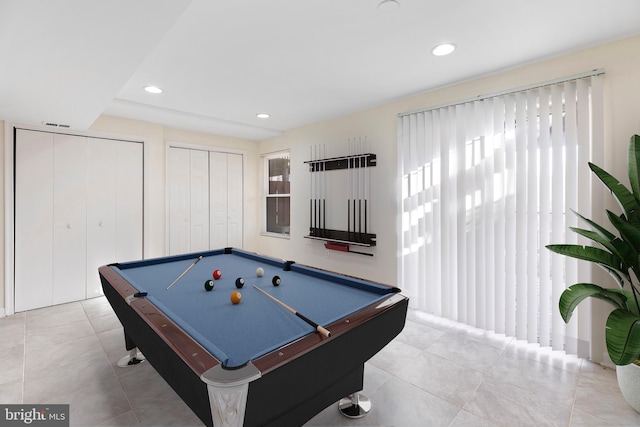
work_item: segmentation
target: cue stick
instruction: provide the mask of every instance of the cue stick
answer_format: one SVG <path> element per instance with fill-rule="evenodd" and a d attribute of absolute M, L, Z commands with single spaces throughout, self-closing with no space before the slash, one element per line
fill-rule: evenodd
<path fill-rule="evenodd" d="M 350 227 L 351 219 L 351 182 L 350 159 L 349 155 L 351 154 L 351 139 L 348 139 L 348 156 L 346 157 L 347 165 L 347 232 L 349 237 L 351 229 Z"/>
<path fill-rule="evenodd" d="M 319 228 L 319 221 L 318 217 L 319 211 L 319 176 L 318 176 L 320 168 L 320 164 L 316 163 L 317 168 L 316 169 L 316 174 L 314 177 L 314 226 L 316 229 Z M 317 163 L 320 159 L 319 154 L 318 147 L 317 143 L 314 147 L 314 156 Z"/>
<path fill-rule="evenodd" d="M 330 337 L 331 333 L 328 330 L 314 322 L 295 310 L 276 298 L 271 295 L 265 291 L 259 288 L 255 285 L 252 286 L 262 293 L 267 296 L 287 310 L 293 314 L 297 316 L 316 329 L 319 333 L 325 337 Z"/>
<path fill-rule="evenodd" d="M 200 256 L 189 266 L 165 289 L 168 290 L 172 287 L 188 272 L 204 257 Z"/>
<path fill-rule="evenodd" d="M 316 178 L 315 174 L 317 171 L 317 163 L 315 163 L 316 158 L 315 153 L 315 147 L 313 144 L 310 149 L 311 151 L 311 158 L 313 162 L 313 170 L 311 176 L 311 194 L 310 203 L 311 201 L 310 209 L 311 227 L 314 228 L 316 227 L 314 219 L 315 205 L 315 191 L 316 189 L 315 184 Z"/>
<path fill-rule="evenodd" d="M 351 204 L 353 202 L 352 206 L 352 210 L 350 220 L 350 228 L 354 233 L 356 232 L 355 225 L 356 212 L 355 207 L 355 200 L 356 194 L 355 187 L 356 183 L 355 168 L 355 154 L 356 150 L 355 141 L 356 141 L 354 136 L 353 142 L 350 148 L 350 155 L 349 163 L 350 167 L 349 171 L 350 179 L 350 190 L 351 194 L 349 203 Z"/>
<path fill-rule="evenodd" d="M 311 234 L 313 234 L 313 180 L 315 165 L 313 162 L 313 146 L 310 146 L 310 165 L 311 169 L 310 180 L 310 185 L 309 189 L 310 189 L 309 195 L 310 199 L 309 216 L 309 223 Z"/>
<path fill-rule="evenodd" d="M 359 148 L 358 167 L 359 165 L 358 174 L 358 231 L 360 235 L 362 231 L 362 208 L 363 188 L 364 190 L 363 183 L 363 164 L 362 166 L 363 155 L 362 157 L 363 151 L 362 139 L 363 138 L 359 137 L 359 143 L 358 141 Z M 360 236 L 359 239 L 362 237 Z"/>
<path fill-rule="evenodd" d="M 362 180 L 360 174 L 361 176 L 362 170 L 362 157 L 361 154 L 358 160 L 359 167 L 358 174 L 358 227 L 358 231 L 361 235 L 362 231 L 362 194 L 361 190 Z"/>
<path fill-rule="evenodd" d="M 327 178 L 326 169 L 326 161 L 327 157 L 326 152 L 326 146 L 323 142 L 321 153 L 323 160 L 322 166 L 321 185 L 321 202 L 322 206 L 321 215 L 322 220 L 321 221 L 321 228 L 324 237 L 326 228 L 326 182 Z"/>
<path fill-rule="evenodd" d="M 357 146 L 354 137 L 354 145 L 353 166 L 352 174 L 353 176 L 353 214 L 352 218 L 353 222 L 353 230 L 354 236 L 357 232 L 357 199 L 359 195 L 358 180 L 356 161 Z"/>
<path fill-rule="evenodd" d="M 361 169 L 361 159 L 360 155 L 361 151 L 361 137 L 359 137 L 358 142 L 356 146 L 356 153 L 358 157 L 353 159 L 356 160 L 357 158 L 356 181 L 356 186 L 357 202 L 358 200 L 357 207 L 357 232 L 361 233 L 361 199 L 361 187 L 360 189 L 361 181 L 360 177 Z"/>
<path fill-rule="evenodd" d="M 367 203 L 369 195 L 369 177 L 368 160 L 368 156 L 365 156 L 364 165 L 364 232 L 366 235 L 368 231 L 367 224 Z M 364 152 L 369 154 L 367 139 L 365 135 Z"/>
<path fill-rule="evenodd" d="M 322 212 L 321 208 L 322 186 L 322 165 L 321 158 L 322 160 L 321 145 L 317 143 L 316 148 L 316 156 L 319 162 L 318 164 L 318 168 L 316 186 L 317 210 L 317 227 L 320 231 L 320 235 L 322 232 Z"/>

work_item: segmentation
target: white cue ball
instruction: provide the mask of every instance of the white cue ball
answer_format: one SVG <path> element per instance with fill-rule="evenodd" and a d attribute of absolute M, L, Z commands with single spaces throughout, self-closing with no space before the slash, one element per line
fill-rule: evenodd
<path fill-rule="evenodd" d="M 258 277 L 262 277 L 264 273 L 264 272 L 263 268 L 259 267 L 256 270 L 256 274 Z"/>

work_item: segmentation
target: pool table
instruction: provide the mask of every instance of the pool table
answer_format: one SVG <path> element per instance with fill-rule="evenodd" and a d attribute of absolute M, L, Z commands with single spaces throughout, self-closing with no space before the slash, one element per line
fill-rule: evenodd
<path fill-rule="evenodd" d="M 408 301 L 397 288 L 232 248 L 114 264 L 98 268 L 105 295 L 123 325 L 127 350 L 138 348 L 167 382 L 206 425 L 285 426 L 303 424 L 332 403 L 362 390 L 364 363 L 391 341 L 404 327 Z M 297 316 L 257 289 L 261 289 L 301 315 Z M 243 296 L 239 303 L 233 304 L 229 297 L 236 290 Z M 316 324 L 329 330 L 329 337 L 319 333 Z M 221 270 L 222 276 L 217 280 L 212 277 L 213 270 Z M 204 283 L 213 279 L 213 289 L 207 290 Z M 241 289 L 235 285 L 238 278 L 245 280 Z M 258 267 L 264 270 L 262 277 L 256 274 Z M 276 275 L 281 283 L 273 285 Z"/>

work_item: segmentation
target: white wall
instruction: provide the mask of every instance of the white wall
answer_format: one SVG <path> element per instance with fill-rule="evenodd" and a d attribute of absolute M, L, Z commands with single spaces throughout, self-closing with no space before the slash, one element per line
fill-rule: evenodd
<path fill-rule="evenodd" d="M 101 116 L 88 131 L 89 134 L 138 139 L 144 142 L 144 258 L 161 256 L 165 255 L 165 164 L 167 141 L 178 142 L 193 145 L 238 150 L 246 155 L 246 172 L 245 199 L 248 207 L 244 214 L 244 224 L 246 236 L 245 245 L 246 250 L 256 250 L 254 237 L 259 231 L 259 222 L 255 206 L 257 198 L 256 188 L 253 184 L 258 180 L 255 168 L 251 166 L 258 164 L 257 143 L 253 141 L 168 128 L 158 124 L 107 116 Z M 7 242 L 5 238 L 5 228 L 14 226 L 4 220 L 5 209 L 0 210 L 0 221 L 3 225 L 0 235 L 0 271 L 2 279 L 0 283 L 0 315 L 14 311 L 5 306 L 5 259 L 4 252 Z M 12 144 L 11 128 L 12 124 L 0 121 L 0 164 L 4 164 L 4 157 L 8 148 L 7 144 Z M 12 185 L 12 182 L 5 182 L 4 170 L 0 175 L 1 184 L 0 188 L 1 200 L 6 203 L 4 190 L 6 185 Z M 6 281 L 12 286 L 12 279 Z"/>
<path fill-rule="evenodd" d="M 396 118 L 399 113 L 445 104 L 537 83 L 601 68 L 605 68 L 605 135 L 606 153 L 604 167 L 622 180 L 626 177 L 626 149 L 630 136 L 640 132 L 640 79 L 637 74 L 640 69 L 640 37 L 634 37 L 581 51 L 553 58 L 392 102 L 377 108 L 291 130 L 284 135 L 261 142 L 259 149 L 260 154 L 286 149 L 291 149 L 291 193 L 292 213 L 291 238 L 287 240 L 259 236 L 257 248 L 260 252 L 306 264 L 403 287 L 397 280 L 397 217 L 396 195 L 398 187 L 397 177 Z M 309 146 L 316 144 L 326 144 L 328 152 L 335 153 L 344 147 L 350 137 L 366 136 L 378 158 L 378 166 L 372 170 L 373 182 L 372 199 L 372 232 L 379 234 L 374 258 L 332 251 L 328 255 L 321 243 L 302 238 L 308 233 L 309 173 L 303 162 L 309 158 Z M 595 302 L 593 328 L 596 346 L 603 342 L 603 319 L 609 309 L 603 303 Z M 604 354 L 604 346 L 594 348 L 594 360 L 601 360 L 597 354 Z M 617 209 L 612 200 L 609 209 Z M 599 269 L 596 273 L 604 281 Z"/>
<path fill-rule="evenodd" d="M 4 174 L 0 172 L 0 200 L 3 202 L 0 206 L 0 283 L 0 317 L 6 314 L 5 305 L 5 291 L 4 287 L 5 269 L 5 227 L 7 226 L 5 223 L 5 185 Z M 4 170 L 5 158 L 5 122 L 0 119 L 0 164 L 3 166 L 2 170 Z"/>
<path fill-rule="evenodd" d="M 291 180 L 292 214 L 291 238 L 287 240 L 263 236 L 258 237 L 258 250 L 282 258 L 291 258 L 299 262 L 361 276 L 391 284 L 396 284 L 396 207 L 397 177 L 396 117 L 400 113 L 435 106 L 554 79 L 599 68 L 605 68 L 605 141 L 611 148 L 604 167 L 625 176 L 626 145 L 631 135 L 640 132 L 640 80 L 637 73 L 640 66 L 640 55 L 632 54 L 640 51 L 640 36 L 559 57 L 396 101 L 377 108 L 291 130 L 278 137 L 260 142 L 259 154 L 291 149 Z M 333 252 L 327 257 L 323 245 L 301 237 L 308 233 L 309 173 L 304 161 L 309 160 L 309 146 L 316 144 L 325 144 L 330 154 L 346 151 L 349 138 L 366 136 L 378 160 L 378 166 L 372 169 L 372 201 L 373 205 L 372 232 L 379 234 L 374 258 Z"/>
<path fill-rule="evenodd" d="M 165 174 L 165 141 L 173 141 L 246 150 L 248 154 L 245 187 L 245 249 L 402 287 L 397 281 L 396 193 L 398 188 L 396 174 L 396 118 L 399 113 L 448 103 L 481 95 L 541 82 L 598 68 L 605 68 L 605 140 L 608 147 L 604 167 L 623 179 L 626 173 L 626 146 L 630 136 L 640 132 L 640 80 L 637 73 L 640 68 L 640 37 L 634 37 L 513 69 L 421 94 L 390 102 L 377 108 L 291 130 L 278 137 L 257 143 L 249 141 L 166 128 L 156 124 L 105 116 L 96 121 L 91 130 L 101 132 L 141 137 L 145 142 L 145 257 L 163 255 L 165 232 L 164 178 Z M 326 251 L 321 242 L 302 238 L 308 233 L 309 173 L 305 160 L 309 160 L 309 146 L 324 143 L 330 155 L 347 154 L 349 138 L 366 137 L 379 165 L 372 169 L 371 230 L 378 237 L 374 257 Z M 291 149 L 291 197 L 292 207 L 290 240 L 260 235 L 262 215 L 262 166 L 260 155 L 285 149 Z M 5 148 L 5 133 L 1 129 L 4 123 L 0 121 L 0 146 Z M 0 221 L 4 226 L 0 232 L 0 240 L 4 241 L 5 222 L 2 209 Z M 4 201 L 4 175 L 0 173 L 0 192 Z M 4 283 L 0 283 L 0 311 L 3 306 Z M 593 330 L 602 331 L 602 322 L 596 318 Z M 4 256 L 0 256 L 0 270 L 4 271 Z M 596 312 L 604 313 L 605 307 L 596 305 Z"/>
<path fill-rule="evenodd" d="M 280 137 L 260 143 L 261 154 L 290 148 L 291 186 L 291 232 L 289 240 L 264 236 L 258 237 L 258 252 L 304 264 L 340 272 L 384 283 L 395 284 L 396 230 L 395 224 L 396 188 L 396 159 L 395 152 L 396 131 L 394 110 L 387 107 L 375 110 L 373 114 L 365 112 L 293 130 Z M 370 168 L 370 206 L 371 218 L 368 227 L 370 232 L 377 235 L 377 246 L 372 250 L 365 250 L 374 253 L 374 257 L 328 250 L 324 248 L 323 242 L 304 238 L 309 232 L 309 210 L 310 174 L 304 161 L 310 160 L 310 145 L 325 144 L 327 157 L 336 157 L 349 154 L 348 139 L 366 137 L 370 152 L 377 155 L 377 166 Z M 344 203 L 346 217 L 346 197 L 338 199 Z"/>
<path fill-rule="evenodd" d="M 108 116 L 102 116 L 91 126 L 91 131 L 118 133 L 140 137 L 145 141 L 144 160 L 145 174 L 144 178 L 145 196 L 144 250 L 146 258 L 165 255 L 166 214 L 165 197 L 167 141 L 192 145 L 240 150 L 246 154 L 246 167 L 245 201 L 247 208 L 244 214 L 245 248 L 249 250 L 255 250 L 254 236 L 259 232 L 259 222 L 256 211 L 253 207 L 257 201 L 256 187 L 252 184 L 258 180 L 254 165 L 258 163 L 257 143 L 252 141 L 164 127 L 157 124 Z"/>

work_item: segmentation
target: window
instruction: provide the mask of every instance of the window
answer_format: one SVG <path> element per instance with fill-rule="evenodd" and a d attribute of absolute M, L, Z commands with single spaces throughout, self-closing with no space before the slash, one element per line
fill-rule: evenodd
<path fill-rule="evenodd" d="M 290 233 L 290 168 L 289 151 L 265 156 L 265 162 L 264 167 L 266 176 L 265 195 L 266 202 L 265 217 L 265 232 L 288 236 Z"/>
<path fill-rule="evenodd" d="M 602 189 L 592 192 L 587 159 L 599 164 L 602 157 L 601 105 L 602 78 L 595 76 L 569 80 L 401 116 L 399 120 L 399 149 L 401 182 L 401 227 L 398 281 L 409 295 L 414 308 L 463 323 L 588 358 L 592 339 L 589 331 L 590 315 L 587 310 L 577 313 L 570 324 L 564 325 L 557 309 L 557 302 L 566 285 L 589 281 L 590 270 L 579 267 L 577 261 L 555 257 L 543 247 L 551 242 L 574 243 L 572 233 L 566 234 L 568 227 L 578 225 L 575 215 L 564 215 L 567 207 L 589 216 L 589 209 Z"/>

